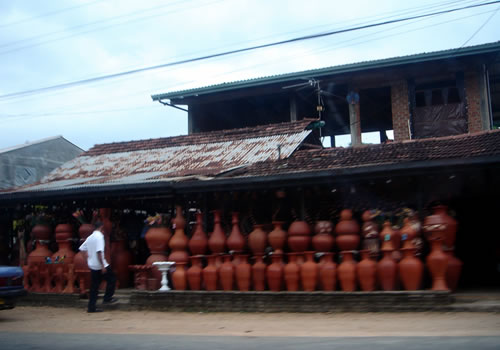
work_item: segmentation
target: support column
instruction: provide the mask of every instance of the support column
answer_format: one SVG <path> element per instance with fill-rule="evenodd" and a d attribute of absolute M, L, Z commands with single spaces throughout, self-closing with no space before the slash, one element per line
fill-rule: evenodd
<path fill-rule="evenodd" d="M 349 104 L 349 118 L 350 126 L 351 142 L 351 146 L 361 146 L 361 132 L 360 117 L 359 98 L 359 94 L 354 91 L 350 91 L 347 97 L 347 100 Z"/>
<path fill-rule="evenodd" d="M 188 106 L 188 134 L 192 134 L 194 129 L 193 123 L 194 125 L 193 118 L 193 106 Z"/>
<path fill-rule="evenodd" d="M 407 140 L 411 138 L 410 133 L 410 114 L 409 101 L 408 84 L 406 80 L 400 80 L 391 84 L 391 98 L 392 120 L 394 135 L 394 140 L 397 141 Z"/>
<path fill-rule="evenodd" d="M 289 100 L 290 110 L 290 121 L 297 121 L 297 108 L 296 99 L 295 95 L 291 95 Z"/>

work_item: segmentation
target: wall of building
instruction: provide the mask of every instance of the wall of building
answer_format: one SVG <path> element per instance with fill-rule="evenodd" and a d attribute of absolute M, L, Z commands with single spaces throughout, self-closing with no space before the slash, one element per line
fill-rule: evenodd
<path fill-rule="evenodd" d="M 397 141 L 407 140 L 410 139 L 409 125 L 410 115 L 408 92 L 408 85 L 406 80 L 398 80 L 398 81 L 391 83 L 391 97 L 392 117 L 392 121 L 394 133 L 394 140 Z"/>

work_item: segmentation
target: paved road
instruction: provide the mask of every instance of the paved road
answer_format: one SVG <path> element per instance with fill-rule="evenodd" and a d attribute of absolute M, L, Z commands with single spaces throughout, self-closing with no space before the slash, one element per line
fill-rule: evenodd
<path fill-rule="evenodd" d="M 180 349 L 186 350 L 205 349 L 221 349 L 255 350 L 270 349 L 276 350 L 287 349 L 293 350 L 298 349 L 364 349 L 381 350 L 402 349 L 406 350 L 427 349 L 453 350 L 472 349 L 500 349 L 500 336 L 466 337 L 336 337 L 332 338 L 322 337 L 282 337 L 200 336 L 105 334 L 17 333 L 0 332 L 0 348 L 4 350 L 20 349 L 83 350 L 94 349 L 113 350 L 134 349 L 138 350 L 147 349 L 167 349 L 171 350 Z"/>

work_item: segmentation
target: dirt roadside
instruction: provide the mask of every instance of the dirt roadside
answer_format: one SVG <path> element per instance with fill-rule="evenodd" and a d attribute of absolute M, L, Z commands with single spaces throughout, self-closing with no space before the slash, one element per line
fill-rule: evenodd
<path fill-rule="evenodd" d="M 275 336 L 322 336 L 326 337 L 355 336 L 476 336 L 500 335 L 500 314 L 487 313 L 363 313 L 310 314 L 298 313 L 185 313 L 142 311 L 106 311 L 102 313 L 88 314 L 85 310 L 43 307 L 18 307 L 14 309 L 0 312 L 0 331 L 11 332 L 97 333 L 112 334 L 167 334 L 190 335 Z"/>

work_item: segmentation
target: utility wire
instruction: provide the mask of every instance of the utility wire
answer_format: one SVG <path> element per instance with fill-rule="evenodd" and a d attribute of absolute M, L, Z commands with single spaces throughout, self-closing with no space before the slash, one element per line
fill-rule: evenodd
<path fill-rule="evenodd" d="M 303 36 L 271 43 L 264 44 L 213 54 L 157 65 L 107 75 L 66 83 L 40 88 L 12 93 L 3 95 L 0 95 L 0 99 L 5 99 L 19 96 L 35 94 L 46 91 L 61 89 L 92 83 L 124 76 L 183 64 L 190 63 L 233 54 L 251 51 L 264 48 L 308 40 L 329 36 L 349 32 L 370 28 L 396 23 L 415 19 L 439 15 L 474 8 L 500 3 L 500 0 L 471 5 L 458 8 L 451 9 L 397 19 L 343 29 Z"/>
<path fill-rule="evenodd" d="M 463 43 L 460 48 L 463 48 L 480 30 L 496 15 L 500 8 L 500 5 L 479 28 Z"/>

